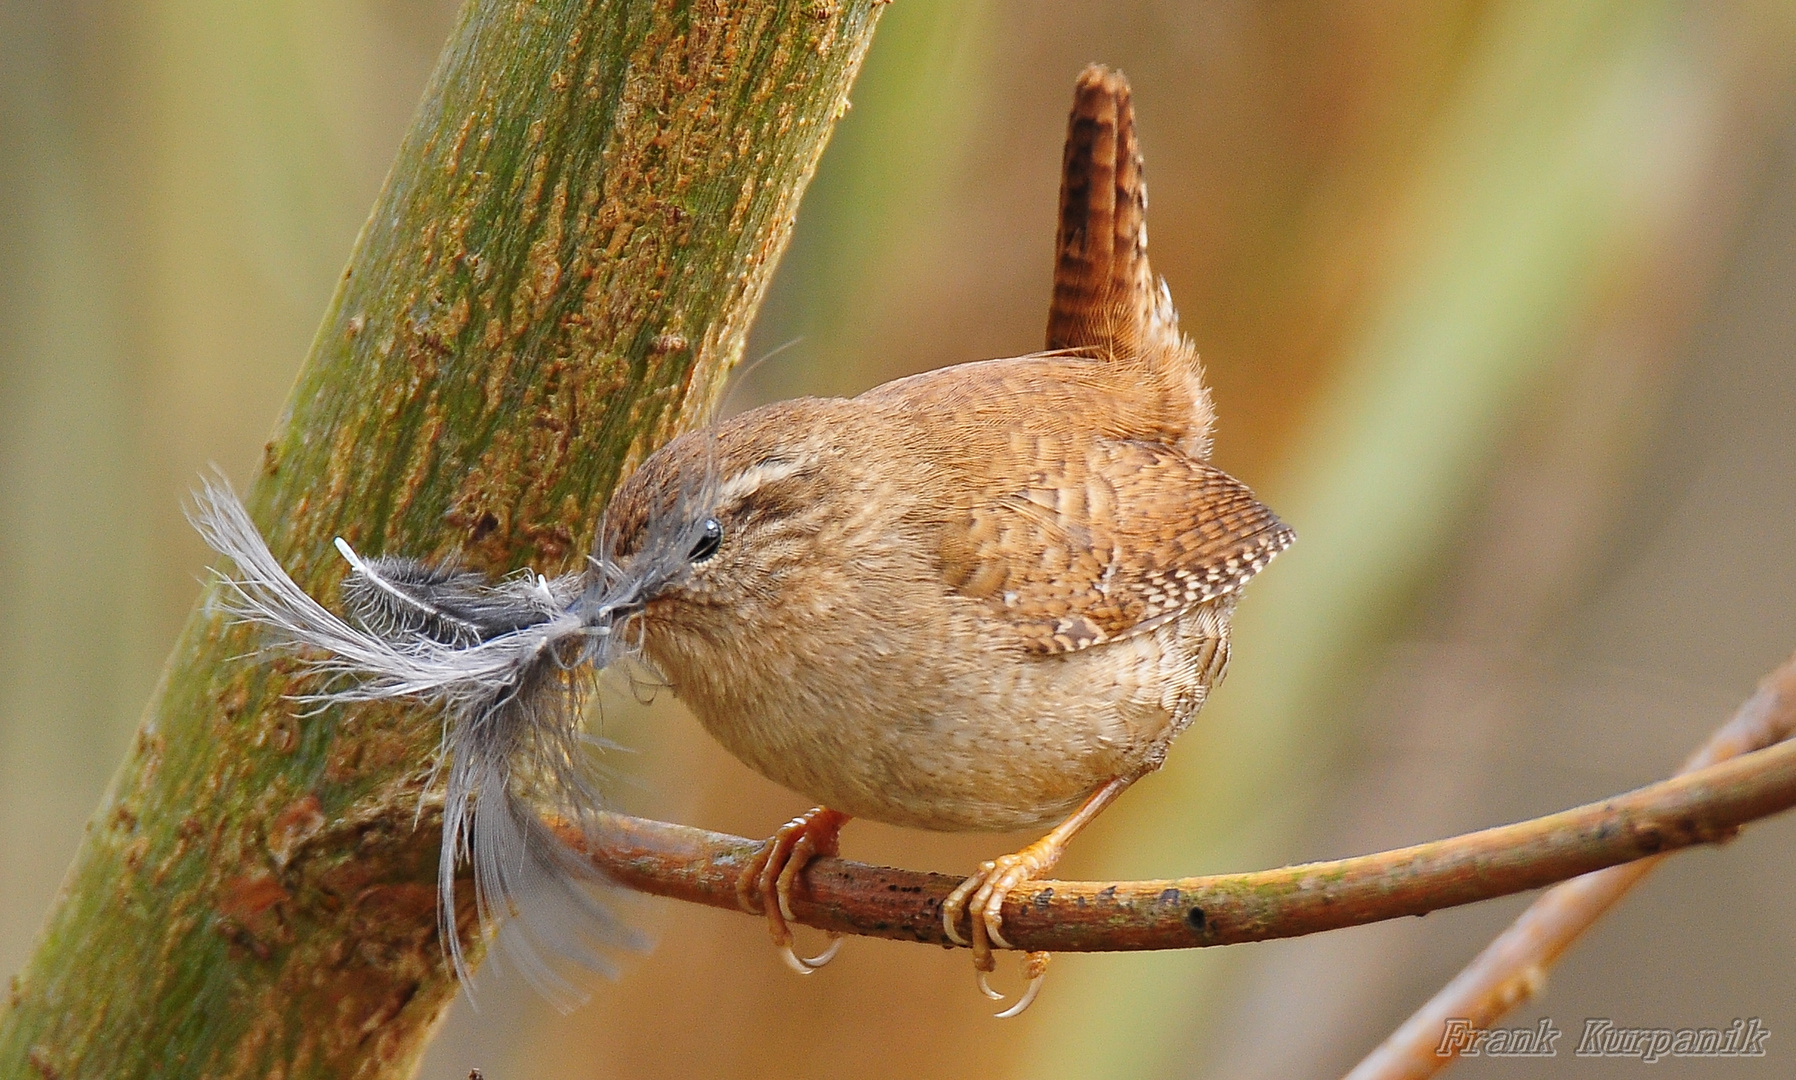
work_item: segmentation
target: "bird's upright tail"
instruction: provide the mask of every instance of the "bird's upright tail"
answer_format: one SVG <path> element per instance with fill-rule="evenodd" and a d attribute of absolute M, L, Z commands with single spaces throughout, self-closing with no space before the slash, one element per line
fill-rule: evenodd
<path fill-rule="evenodd" d="M 1214 412 L 1197 353 L 1180 330 L 1178 316 L 1164 282 L 1152 272 L 1147 249 L 1147 195 L 1142 154 L 1137 140 L 1129 81 L 1120 72 L 1093 63 L 1077 79 L 1064 152 L 1053 285 L 1046 339 L 1048 350 L 1086 350 L 1145 363 L 1190 403 L 1187 438 L 1181 440 L 1197 458 L 1208 458 Z"/>

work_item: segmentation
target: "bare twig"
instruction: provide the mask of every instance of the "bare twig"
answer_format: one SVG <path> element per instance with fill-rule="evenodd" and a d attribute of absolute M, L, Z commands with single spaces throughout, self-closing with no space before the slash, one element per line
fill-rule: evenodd
<path fill-rule="evenodd" d="M 1616 896 L 1654 864 L 1644 859 L 1690 845 L 1726 841 L 1745 823 L 1796 806 L 1796 742 L 1777 745 L 1796 724 L 1796 662 L 1795 658 L 1766 679 L 1756 694 L 1678 777 L 1592 804 L 1528 821 L 1383 853 L 1251 873 L 1120 883 L 1038 881 L 1012 894 L 1004 913 L 1007 934 L 1020 950 L 1105 951 L 1198 947 L 1295 936 L 1436 910 L 1532 889 L 1608 867 L 1618 869 L 1591 878 L 1626 877 Z M 798 921 L 826 931 L 946 944 L 938 907 L 962 877 L 875 867 L 833 857 L 812 862 L 793 900 Z M 737 909 L 736 875 L 762 842 L 625 816 L 612 816 L 590 858 L 616 880 L 642 891 L 722 908 Z M 1521 970 L 1539 971 L 1564 947 L 1562 943 L 1525 965 Z M 1588 892 L 1582 880 L 1548 895 L 1537 908 L 1574 886 Z M 1519 985 L 1514 976 L 1504 976 L 1499 986 Z M 1580 924 L 1554 941 L 1576 937 Z M 1613 897 L 1592 908 L 1592 919 Z"/>
<path fill-rule="evenodd" d="M 1543 895 L 1442 990 L 1369 1055 L 1348 1075 L 1348 1080 L 1416 1080 L 1433 1075 L 1457 1057 L 1456 1048 L 1437 1054 L 1447 1019 L 1464 1019 L 1473 1027 L 1486 1027 L 1539 992 L 1547 971 L 1581 934 L 1661 862 L 1662 854 L 1569 880 Z M 1796 655 L 1762 679 L 1754 695 L 1683 764 L 1680 779 L 1709 774 L 1720 761 L 1735 764 L 1790 750 L 1789 743 L 1769 751 L 1762 749 L 1783 742 L 1796 728 L 1796 659 Z"/>

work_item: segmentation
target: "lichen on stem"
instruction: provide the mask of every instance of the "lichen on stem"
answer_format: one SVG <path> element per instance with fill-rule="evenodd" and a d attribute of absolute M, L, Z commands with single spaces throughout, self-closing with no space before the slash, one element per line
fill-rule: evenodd
<path fill-rule="evenodd" d="M 757 0 L 698 6 L 666 0 L 468 0 L 333 299 L 246 500 L 274 552 L 308 591 L 330 597 L 342 572 L 329 541 L 340 534 L 362 551 L 457 558 L 492 574 L 527 565 L 552 573 L 580 557 L 615 479 L 673 432 L 702 420 L 743 347 L 744 335 L 790 232 L 796 207 L 871 39 L 879 3 Z M 433 717 L 396 708 L 306 714 L 288 698 L 293 665 L 251 661 L 255 630 L 228 624 L 209 591 L 190 618 L 31 958 L 0 1012 L 0 1074 L 54 1076 L 405 1076 L 412 1070 L 433 1023 L 454 993 L 435 930 L 436 836 L 416 813 L 439 737 Z"/>

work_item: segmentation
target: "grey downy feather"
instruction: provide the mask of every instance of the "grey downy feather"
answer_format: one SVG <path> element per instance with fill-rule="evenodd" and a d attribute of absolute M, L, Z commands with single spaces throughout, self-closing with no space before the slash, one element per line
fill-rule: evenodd
<path fill-rule="evenodd" d="M 440 709 L 443 720 L 443 830 L 439 880 L 439 925 L 449 962 L 465 985 L 470 973 L 455 923 L 455 871 L 464 860 L 472 864 L 479 926 L 539 990 L 564 1008 L 583 997 L 565 962 L 606 972 L 603 946 L 642 946 L 589 891 L 600 875 L 554 836 L 536 814 L 544 805 L 590 829 L 602 801 L 590 778 L 580 711 L 595 672 L 630 651 L 628 623 L 654 591 L 682 575 L 710 478 L 701 476 L 665 520 L 654 522 L 627 572 L 596 550 L 583 572 L 554 578 L 522 573 L 495 583 L 468 571 L 394 558 L 365 559 L 337 540 L 352 569 L 341 591 L 351 618 L 336 616 L 303 591 L 276 560 L 236 496 L 222 479 L 205 483 L 191 518 L 209 545 L 236 565 L 236 576 L 221 575 L 224 606 L 234 617 L 268 629 L 278 645 L 295 649 L 321 687 L 299 699 L 319 706 L 412 698 Z"/>

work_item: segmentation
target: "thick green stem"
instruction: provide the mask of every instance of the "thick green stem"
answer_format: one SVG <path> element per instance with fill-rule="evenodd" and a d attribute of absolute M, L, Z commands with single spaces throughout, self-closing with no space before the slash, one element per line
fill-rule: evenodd
<path fill-rule="evenodd" d="M 694 3 L 659 0 L 469 0 L 315 342 L 247 500 L 275 552 L 309 591 L 329 596 L 342 572 L 329 541 L 341 534 L 366 551 L 459 557 L 482 570 L 561 569 L 580 557 L 611 487 L 626 468 L 713 403 L 789 234 L 796 206 L 874 31 L 875 1 Z M 97 814 L 38 946 L 0 1015 L 0 1075 L 55 1077 L 327 1077 L 409 1075 L 434 1022 L 454 993 L 435 932 L 436 831 L 415 817 L 439 732 L 434 717 L 393 708 L 306 715 L 287 698 L 291 665 L 253 660 L 254 632 L 221 619 L 209 591 L 185 628 L 130 754 Z"/>

